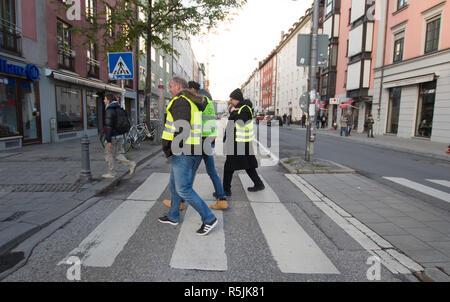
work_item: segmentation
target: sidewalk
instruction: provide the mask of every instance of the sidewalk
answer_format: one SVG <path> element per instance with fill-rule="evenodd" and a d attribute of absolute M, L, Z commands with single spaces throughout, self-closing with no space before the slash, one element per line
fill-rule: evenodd
<path fill-rule="evenodd" d="M 356 131 L 352 131 L 351 136 L 346 137 L 342 135 L 342 139 L 354 141 L 365 144 L 372 145 L 397 151 L 403 152 L 450 161 L 450 156 L 445 153 L 446 149 L 449 144 L 433 142 L 425 139 L 411 138 L 403 138 L 392 135 L 375 136 L 375 138 L 368 138 L 366 133 L 357 133 Z M 340 133 L 339 129 L 335 131 L 334 129 L 318 129 L 317 133 L 318 135 L 318 139 L 320 139 L 320 135 L 324 135 L 340 137 Z M 302 127 L 297 125 L 287 126 L 299 130 L 306 130 L 306 128 L 300 128 Z"/>
<path fill-rule="evenodd" d="M 0 256 L 6 253 L 15 246 L 54 221 L 73 210 L 128 175 L 128 168 L 118 163 L 116 167 L 117 175 L 116 179 L 102 179 L 102 175 L 106 173 L 106 164 L 104 158 L 104 150 L 97 137 L 90 137 L 90 164 L 93 182 L 89 184 L 83 185 L 78 181 L 81 168 L 81 139 L 76 139 L 61 143 L 27 146 L 21 149 L 5 152 L 0 152 Z M 160 152 L 161 146 L 145 142 L 140 149 L 131 151 L 125 155 L 139 165 Z"/>

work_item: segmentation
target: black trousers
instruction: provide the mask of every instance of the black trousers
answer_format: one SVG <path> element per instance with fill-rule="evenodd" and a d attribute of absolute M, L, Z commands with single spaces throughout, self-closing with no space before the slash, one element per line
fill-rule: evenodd
<path fill-rule="evenodd" d="M 223 187 L 225 191 L 231 191 L 231 184 L 234 172 L 235 171 L 224 171 L 223 183 Z M 255 168 L 250 169 L 246 170 L 246 172 L 253 182 L 255 186 L 260 186 L 264 184 L 258 175 L 257 172 Z"/>

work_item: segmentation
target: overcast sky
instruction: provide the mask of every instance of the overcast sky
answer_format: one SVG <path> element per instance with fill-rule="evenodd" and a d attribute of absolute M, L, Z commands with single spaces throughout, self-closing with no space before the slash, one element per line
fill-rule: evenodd
<path fill-rule="evenodd" d="M 296 21 L 305 14 L 306 10 L 312 5 L 313 0 L 248 0 L 247 4 L 233 16 L 234 20 L 227 24 L 220 25 L 215 33 L 211 33 L 202 39 L 198 37 L 192 38 L 191 43 L 198 62 L 205 63 L 209 63 L 210 92 L 215 100 L 228 100 L 231 92 L 243 84 L 257 67 L 259 62 L 266 58 L 281 40 L 281 31 L 287 32 Z"/>

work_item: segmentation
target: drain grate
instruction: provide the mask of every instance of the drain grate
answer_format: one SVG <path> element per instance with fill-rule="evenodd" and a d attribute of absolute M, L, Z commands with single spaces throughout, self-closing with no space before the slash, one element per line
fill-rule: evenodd
<path fill-rule="evenodd" d="M 0 185 L 0 192 L 77 192 L 81 191 L 83 184 L 78 183 L 72 184 L 24 184 L 4 185 Z"/>

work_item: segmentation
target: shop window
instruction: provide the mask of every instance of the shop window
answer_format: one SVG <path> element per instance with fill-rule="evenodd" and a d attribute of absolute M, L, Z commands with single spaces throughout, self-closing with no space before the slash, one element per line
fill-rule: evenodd
<path fill-rule="evenodd" d="M 83 122 L 81 90 L 71 88 L 56 86 L 57 119 L 58 128 L 58 132 L 78 131 L 83 130 Z"/>
<path fill-rule="evenodd" d="M 21 103 L 22 111 L 21 118 L 22 116 L 23 136 L 24 140 L 35 140 L 39 138 L 39 118 L 37 94 L 36 84 L 27 82 L 21 82 L 20 85 Z"/>
<path fill-rule="evenodd" d="M 95 91 L 87 91 L 86 94 L 86 103 L 87 123 L 87 127 L 90 129 L 94 129 L 98 127 L 98 121 L 97 100 L 99 96 L 100 95 L 97 95 Z"/>
<path fill-rule="evenodd" d="M 386 133 L 397 134 L 398 132 L 399 116 L 400 110 L 401 92 L 401 88 L 392 88 L 390 91 L 389 103 L 388 108 L 387 128 Z"/>
<path fill-rule="evenodd" d="M 19 127 L 17 109 L 17 96 L 16 81 L 15 79 L 7 78 L 0 77 L 0 137 L 4 137 L 13 136 L 19 135 Z"/>
<path fill-rule="evenodd" d="M 420 84 L 420 92 L 419 96 L 417 116 L 416 125 L 416 131 L 415 135 L 418 137 L 430 138 L 432 134 L 432 129 L 434 112 L 436 91 L 436 81 L 431 82 Z"/>
<path fill-rule="evenodd" d="M 1 49 L 9 51 L 19 54 L 21 53 L 21 32 L 16 26 L 15 0 L 0 0 L 0 37 Z"/>

